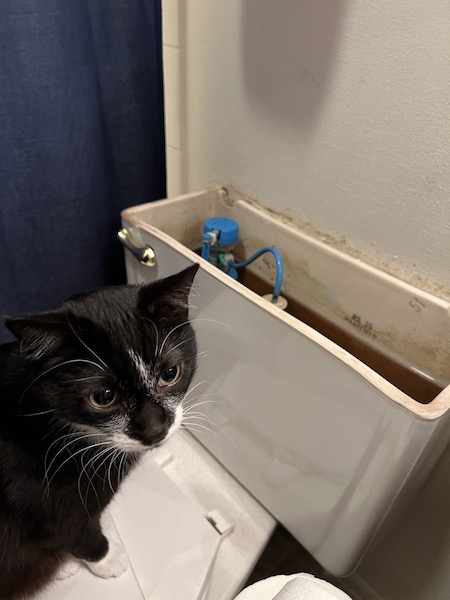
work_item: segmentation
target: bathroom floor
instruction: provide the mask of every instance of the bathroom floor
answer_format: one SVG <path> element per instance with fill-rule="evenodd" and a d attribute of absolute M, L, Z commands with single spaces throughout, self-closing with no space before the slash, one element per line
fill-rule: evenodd
<path fill-rule="evenodd" d="M 260 558 L 246 583 L 246 586 L 250 585 L 255 582 L 271 576 L 284 574 L 287 575 L 300 572 L 306 572 L 318 577 L 326 580 L 349 594 L 353 600 L 363 600 L 351 588 L 348 581 L 344 579 L 337 579 L 327 574 L 321 566 L 297 541 L 282 525 L 278 524 Z"/>

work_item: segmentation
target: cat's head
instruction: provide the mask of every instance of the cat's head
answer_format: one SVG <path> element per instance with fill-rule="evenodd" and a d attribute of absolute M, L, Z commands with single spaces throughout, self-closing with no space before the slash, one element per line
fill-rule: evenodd
<path fill-rule="evenodd" d="M 91 436 L 95 435 L 122 450 L 132 452 L 160 445 L 176 428 L 182 420 L 182 402 L 196 369 L 196 339 L 188 314 L 188 297 L 198 265 L 194 265 L 180 273 L 147 285 L 128 285 L 105 288 L 71 298 L 55 311 L 8 319 L 6 324 L 19 340 L 21 352 L 27 359 L 34 374 L 32 381 L 24 382 L 20 407 L 21 414 L 44 414 Z"/>

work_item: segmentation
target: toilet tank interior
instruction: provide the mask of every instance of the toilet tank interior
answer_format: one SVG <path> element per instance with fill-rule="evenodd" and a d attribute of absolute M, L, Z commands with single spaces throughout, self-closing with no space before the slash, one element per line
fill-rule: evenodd
<path fill-rule="evenodd" d="M 235 250 L 236 258 L 241 261 L 263 246 L 274 245 L 280 250 L 285 267 L 282 295 L 288 298 L 288 312 L 321 333 L 358 358 L 417 402 L 424 404 L 430 403 L 450 381 L 450 303 L 372 267 L 327 243 L 327 239 L 319 239 L 304 232 L 293 222 L 262 207 L 255 200 L 230 194 L 225 189 L 213 189 L 139 207 L 139 218 L 162 230 L 189 249 L 199 253 L 204 221 L 213 216 L 227 216 L 238 221 L 240 229 L 240 238 Z M 275 270 L 273 259 L 266 255 L 240 272 L 239 282 L 262 296 L 273 289 Z"/>

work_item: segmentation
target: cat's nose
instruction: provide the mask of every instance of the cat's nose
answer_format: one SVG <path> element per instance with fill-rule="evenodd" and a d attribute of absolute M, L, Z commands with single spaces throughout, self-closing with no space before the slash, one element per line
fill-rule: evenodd
<path fill-rule="evenodd" d="M 160 404 L 152 403 L 151 409 L 147 411 L 147 417 L 143 433 L 147 442 L 147 443 L 154 444 L 160 442 L 166 437 L 169 426 L 169 417 L 167 412 Z"/>

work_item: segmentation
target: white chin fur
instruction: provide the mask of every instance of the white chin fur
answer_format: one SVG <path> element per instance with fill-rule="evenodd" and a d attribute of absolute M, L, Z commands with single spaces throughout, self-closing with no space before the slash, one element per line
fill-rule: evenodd
<path fill-rule="evenodd" d="M 121 432 L 118 432 L 111 435 L 110 442 L 111 444 L 125 452 L 138 452 L 147 451 L 149 447 Z M 169 439 L 178 429 L 182 423 L 183 415 L 183 409 L 181 405 L 178 405 L 175 410 L 174 421 L 167 433 L 167 434 L 162 443 Z"/>
<path fill-rule="evenodd" d="M 102 443 L 106 443 L 123 451 L 132 453 L 144 451 L 148 449 L 145 445 L 122 432 L 112 432 L 102 431 L 95 427 L 83 424 L 73 424 L 72 427 L 81 433 L 86 433 L 91 435 L 93 441 L 98 434 L 98 441 Z M 104 437 L 105 433 L 109 434 L 107 438 Z"/>
<path fill-rule="evenodd" d="M 146 451 L 150 448 L 137 440 L 120 431 L 112 432 L 108 435 L 107 443 L 116 448 L 124 452 L 134 453 Z M 168 431 L 163 443 L 176 432 L 182 423 L 183 415 L 183 408 L 180 404 L 176 406 L 174 413 L 174 421 Z M 105 442 L 106 441 L 104 437 L 100 437 L 104 432 L 100 432 L 97 428 L 87 425 L 77 425 L 73 427 L 82 433 L 99 434 L 99 442 L 100 441 Z"/>
<path fill-rule="evenodd" d="M 183 418 L 183 408 L 181 404 L 178 404 L 175 410 L 174 421 L 170 428 L 169 429 L 166 438 L 165 437 L 166 440 L 174 434 L 179 428 L 182 422 Z"/>
<path fill-rule="evenodd" d="M 140 452 L 145 451 L 149 448 L 137 440 L 131 438 L 124 433 L 120 432 L 115 433 L 111 434 L 109 441 L 111 445 L 125 452 Z"/>

